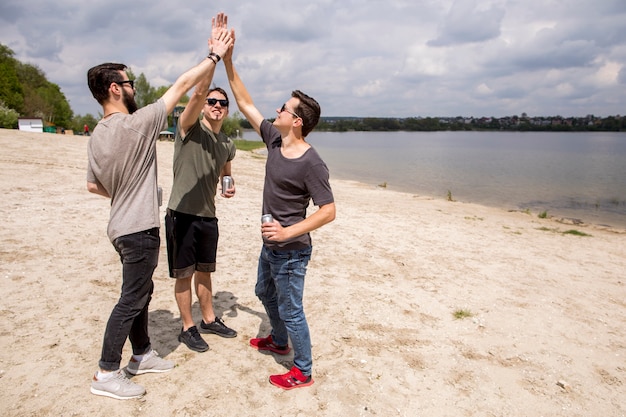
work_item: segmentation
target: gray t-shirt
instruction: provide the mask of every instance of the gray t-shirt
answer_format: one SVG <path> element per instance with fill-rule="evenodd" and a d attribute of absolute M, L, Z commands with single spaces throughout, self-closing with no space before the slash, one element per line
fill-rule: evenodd
<path fill-rule="evenodd" d="M 236 151 L 234 142 L 221 132 L 216 135 L 199 120 L 187 131 L 187 135 L 183 138 L 177 128 L 173 161 L 174 180 L 168 206 L 172 210 L 202 217 L 216 217 L 215 198 L 221 171 L 226 163 L 234 159 Z"/>
<path fill-rule="evenodd" d="M 138 110 L 134 114 L 115 113 L 105 120 L 101 120 L 94 129 L 88 143 L 88 158 L 87 181 L 101 184 L 111 197 L 110 218 L 107 233 L 112 243 L 116 238 L 160 226 L 160 220 L 157 193 L 157 174 L 156 141 L 161 130 L 167 126 L 167 116 L 165 104 L 162 99 Z"/>
<path fill-rule="evenodd" d="M 263 214 L 269 213 L 284 227 L 297 223 L 305 219 L 310 199 L 317 206 L 333 203 L 334 199 L 329 180 L 329 170 L 315 149 L 311 147 L 301 157 L 290 159 L 284 157 L 281 152 L 282 139 L 278 130 L 268 120 L 263 120 L 260 127 L 261 135 L 268 149 L 268 156 L 266 164 L 266 172 L 263 193 Z M 311 235 L 307 233 L 285 242 L 272 242 L 264 238 L 264 245 L 275 250 L 292 250 L 301 249 L 311 246 Z"/>

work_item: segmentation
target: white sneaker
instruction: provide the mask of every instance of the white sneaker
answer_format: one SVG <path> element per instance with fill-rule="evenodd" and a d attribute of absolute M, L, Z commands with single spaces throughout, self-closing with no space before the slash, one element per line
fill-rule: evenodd
<path fill-rule="evenodd" d="M 127 372 L 133 375 L 138 375 L 146 373 L 157 373 L 169 371 L 175 367 L 174 362 L 161 358 L 156 350 L 152 349 L 149 353 L 145 354 L 140 362 L 131 357 L 130 361 L 127 367 Z"/>
<path fill-rule="evenodd" d="M 91 394 L 100 395 L 122 400 L 142 397 L 146 391 L 144 387 L 129 380 L 121 369 L 113 373 L 109 378 L 98 380 L 96 373 L 94 376 L 91 385 Z"/>

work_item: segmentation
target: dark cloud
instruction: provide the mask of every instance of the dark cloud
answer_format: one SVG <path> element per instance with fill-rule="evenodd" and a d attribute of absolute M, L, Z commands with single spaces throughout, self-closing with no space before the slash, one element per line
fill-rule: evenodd
<path fill-rule="evenodd" d="M 448 46 L 485 41 L 496 38 L 500 35 L 500 25 L 505 13 L 504 9 L 495 5 L 485 9 L 481 9 L 478 2 L 474 1 L 455 1 L 447 16 L 446 16 L 441 24 L 440 33 L 438 37 L 427 42 L 429 46 Z"/>

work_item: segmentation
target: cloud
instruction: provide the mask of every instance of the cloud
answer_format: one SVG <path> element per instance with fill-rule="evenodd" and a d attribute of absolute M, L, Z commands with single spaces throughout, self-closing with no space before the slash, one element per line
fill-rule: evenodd
<path fill-rule="evenodd" d="M 573 0 L 567 4 L 535 0 L 345 0 L 341 1 L 267 0 L 261 5 L 251 0 L 220 4 L 191 0 L 184 3 L 160 0 L 94 0 L 89 2 L 66 0 L 47 2 L 39 0 L 5 1 L 0 6 L 0 41 L 14 50 L 17 59 L 41 67 L 50 81 L 59 85 L 77 114 L 98 114 L 100 108 L 88 91 L 85 74 L 91 66 L 107 61 L 124 62 L 138 75 L 142 72 L 153 86 L 171 85 L 177 77 L 206 56 L 211 17 L 219 11 L 225 11 L 238 36 L 234 55 L 237 69 L 261 112 L 271 118 L 293 89 L 301 89 L 319 100 L 324 116 L 370 116 L 393 117 L 462 115 L 504 116 L 514 114 L 610 115 L 623 113 L 626 100 L 621 93 L 626 82 L 626 3 L 622 0 Z M 214 77 L 214 83 L 229 89 L 221 63 Z"/>
<path fill-rule="evenodd" d="M 428 46 L 450 46 L 478 42 L 482 42 L 497 38 L 500 34 L 500 27 L 505 11 L 503 7 L 495 4 L 492 4 L 485 7 L 485 2 L 479 2 L 476 0 L 456 0 L 447 15 L 441 23 L 440 32 L 437 38 L 427 42 Z"/>

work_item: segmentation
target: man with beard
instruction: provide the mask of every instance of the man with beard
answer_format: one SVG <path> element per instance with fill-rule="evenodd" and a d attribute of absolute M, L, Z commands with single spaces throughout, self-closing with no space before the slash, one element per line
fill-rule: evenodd
<path fill-rule="evenodd" d="M 126 369 L 131 374 L 170 371 L 175 363 L 160 358 L 152 348 L 148 332 L 148 308 L 153 288 L 152 275 L 157 265 L 160 244 L 159 227 L 159 204 L 157 181 L 156 143 L 160 131 L 167 125 L 167 116 L 186 92 L 203 79 L 211 75 L 219 59 L 233 42 L 226 28 L 226 16 L 220 13 L 212 21 L 211 52 L 207 58 L 180 76 L 159 100 L 139 110 L 135 102 L 133 80 L 129 80 L 123 64 L 107 63 L 91 68 L 88 72 L 88 85 L 94 97 L 102 107 L 104 115 L 92 132 L 88 145 L 87 190 L 111 199 L 110 217 L 107 232 L 109 238 L 120 257 L 122 265 L 122 284 L 121 295 L 107 322 L 99 367 L 91 383 L 91 393 L 119 399 L 137 398 L 146 393 L 144 388 L 128 379 L 120 366 L 123 347 L 127 338 L 131 341 L 133 354 Z"/>

